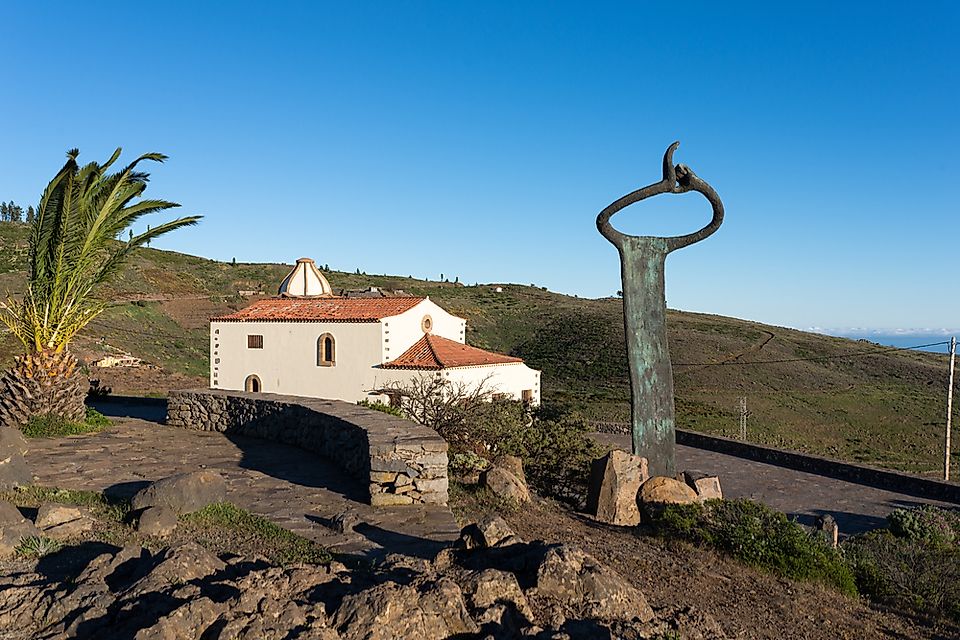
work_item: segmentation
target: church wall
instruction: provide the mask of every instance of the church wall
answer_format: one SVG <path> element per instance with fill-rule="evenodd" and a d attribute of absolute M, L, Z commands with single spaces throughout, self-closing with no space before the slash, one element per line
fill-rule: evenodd
<path fill-rule="evenodd" d="M 427 314 L 432 320 L 431 333 L 459 342 L 465 343 L 465 320 L 450 314 L 428 299 L 402 314 L 369 323 L 320 322 L 210 322 L 210 388 L 228 391 L 244 391 L 247 377 L 255 374 L 260 382 L 260 392 L 335 399 L 353 402 L 365 399 L 387 401 L 385 396 L 371 396 L 369 391 L 396 383 L 405 384 L 421 371 L 381 369 L 377 365 L 398 357 L 423 336 L 422 319 Z M 519 400 L 524 390 L 533 390 L 533 403 L 540 403 L 540 373 L 521 363 L 449 369 L 442 372 L 447 378 L 473 386 L 490 376 L 487 386 Z M 335 366 L 319 366 L 317 358 L 317 340 L 326 332 L 334 336 L 336 347 Z M 262 348 L 248 348 L 249 335 L 262 336 Z"/>
<path fill-rule="evenodd" d="M 516 400 L 523 400 L 522 392 L 528 389 L 533 390 L 533 404 L 540 405 L 540 372 L 529 367 L 522 363 L 446 369 L 442 372 L 452 381 L 458 381 L 470 386 L 478 385 L 484 383 L 485 388 L 492 390 L 496 393 L 509 394 L 510 398 Z"/>
<path fill-rule="evenodd" d="M 400 356 L 411 346 L 423 337 L 422 323 L 424 316 L 429 315 L 432 322 L 430 333 L 461 343 L 465 343 L 465 320 L 452 315 L 428 299 L 399 315 L 383 319 L 383 363 L 392 360 Z"/>
<path fill-rule="evenodd" d="M 214 389 L 243 391 L 248 375 L 255 375 L 260 379 L 262 392 L 357 401 L 368 397 L 366 391 L 373 388 L 378 370 L 373 368 L 381 362 L 381 327 L 378 323 L 263 322 L 211 322 L 211 359 L 210 386 Z M 335 366 L 318 366 L 317 361 L 317 339 L 327 332 L 335 338 L 336 353 Z M 263 335 L 263 349 L 248 348 L 247 335 Z"/>
<path fill-rule="evenodd" d="M 509 395 L 510 399 L 523 400 L 523 390 L 533 390 L 533 404 L 540 405 L 540 372 L 520 363 L 511 364 L 491 365 L 445 369 L 438 372 L 433 370 L 424 371 L 401 369 L 382 369 L 378 375 L 383 386 L 391 383 L 403 385 L 415 377 L 426 375 L 431 376 L 439 373 L 455 384 L 461 384 L 471 389 L 483 383 L 485 388 L 494 392 Z"/>

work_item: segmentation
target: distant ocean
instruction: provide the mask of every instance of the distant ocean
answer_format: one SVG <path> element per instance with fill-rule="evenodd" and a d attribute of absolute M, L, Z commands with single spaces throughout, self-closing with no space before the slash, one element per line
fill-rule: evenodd
<path fill-rule="evenodd" d="M 909 348 L 938 343 L 948 343 L 927 347 L 923 347 L 917 350 L 945 354 L 949 352 L 949 344 L 950 336 L 942 334 L 907 334 L 855 333 L 834 333 L 829 334 L 856 340 L 864 339 L 881 345 L 900 348 Z"/>

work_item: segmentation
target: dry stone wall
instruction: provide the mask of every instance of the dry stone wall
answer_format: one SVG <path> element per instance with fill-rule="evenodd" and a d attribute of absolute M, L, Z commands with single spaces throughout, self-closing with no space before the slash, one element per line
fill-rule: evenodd
<path fill-rule="evenodd" d="M 255 394 L 217 390 L 171 391 L 168 402 L 167 424 L 177 427 L 250 436 L 292 445 L 314 452 L 338 465 L 350 475 L 369 484 L 370 504 L 377 506 L 412 504 L 446 504 L 448 499 L 447 444 L 435 431 L 412 422 L 346 402 L 261 393 Z"/>

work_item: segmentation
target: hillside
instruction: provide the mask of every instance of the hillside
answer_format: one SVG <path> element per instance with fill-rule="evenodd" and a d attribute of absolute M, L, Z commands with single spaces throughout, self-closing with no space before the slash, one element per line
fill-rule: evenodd
<path fill-rule="evenodd" d="M 944 356 L 912 352 L 885 352 L 848 358 L 812 360 L 881 349 L 878 345 L 818 335 L 726 317 L 671 311 L 668 316 L 670 345 L 675 371 L 679 426 L 733 437 L 739 432 L 739 397 L 746 396 L 749 409 L 748 438 L 753 441 L 916 472 L 934 473 L 941 467 L 945 367 Z M 624 422 L 629 419 L 629 393 L 620 300 L 616 299 L 580 299 L 525 285 L 505 285 L 499 294 L 492 285 L 466 286 L 385 275 L 361 275 L 332 271 L 326 273 L 334 288 L 360 289 L 372 286 L 429 296 L 440 305 L 468 319 L 468 343 L 519 356 L 543 371 L 543 402 L 575 409 L 591 420 Z M 172 252 L 148 249 L 140 253 L 107 294 L 118 302 L 84 332 L 75 349 L 89 360 L 116 351 L 134 354 L 161 368 L 94 372 L 119 391 L 163 393 L 167 388 L 204 384 L 207 370 L 207 317 L 248 304 L 252 298 L 238 295 L 245 290 L 272 292 L 290 267 L 278 264 L 229 264 Z M 24 282 L 26 226 L 0 223 L 0 293 L 20 291 Z M 9 365 L 17 348 L 10 335 L 0 335 L 0 365 Z"/>

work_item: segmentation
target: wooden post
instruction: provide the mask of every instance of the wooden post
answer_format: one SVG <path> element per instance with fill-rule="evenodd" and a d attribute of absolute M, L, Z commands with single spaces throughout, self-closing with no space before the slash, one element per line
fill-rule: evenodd
<path fill-rule="evenodd" d="M 747 439 L 747 418 L 748 414 L 747 407 L 747 397 L 742 395 L 739 399 L 740 421 L 740 440 L 745 442 Z"/>
<path fill-rule="evenodd" d="M 945 445 L 944 476 L 945 481 L 949 481 L 950 477 L 951 437 L 952 408 L 954 380 L 956 345 L 956 337 L 952 337 L 950 343 L 950 353 L 949 376 L 947 400 L 947 417 L 946 422 Z"/>

